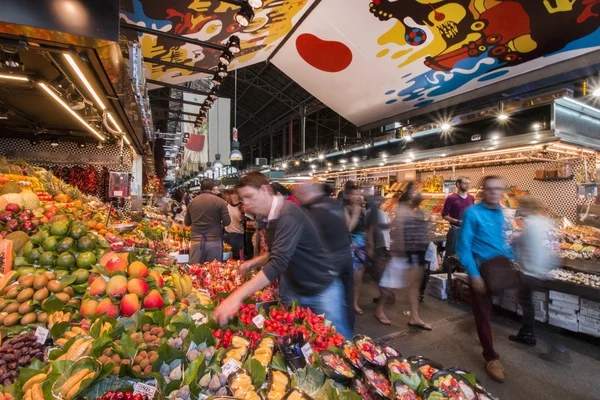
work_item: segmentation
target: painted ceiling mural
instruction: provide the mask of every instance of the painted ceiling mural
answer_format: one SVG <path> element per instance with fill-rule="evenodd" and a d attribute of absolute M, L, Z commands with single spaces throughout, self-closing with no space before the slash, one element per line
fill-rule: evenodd
<path fill-rule="evenodd" d="M 243 28 L 233 19 L 240 7 L 216 0 L 121 0 L 121 19 L 128 23 L 218 44 L 225 44 L 230 36 L 235 34 L 240 37 L 242 51 L 234 60 L 230 69 L 242 67 L 266 60 L 315 0 L 265 0 L 262 9 L 255 10 L 256 14 L 249 27 Z M 216 67 L 221 52 L 210 49 L 205 49 L 168 38 L 145 34 L 140 34 L 128 29 L 121 29 L 121 34 L 126 36 L 129 40 L 138 40 L 142 45 L 144 57 L 209 69 Z M 178 83 L 202 78 L 203 74 L 179 68 L 172 68 L 146 63 L 149 78 L 171 83 Z"/>
<path fill-rule="evenodd" d="M 272 60 L 275 64 L 315 96 L 356 125 L 361 125 L 417 108 L 496 82 L 556 63 L 600 48 L 600 0 L 324 0 L 311 13 Z"/>

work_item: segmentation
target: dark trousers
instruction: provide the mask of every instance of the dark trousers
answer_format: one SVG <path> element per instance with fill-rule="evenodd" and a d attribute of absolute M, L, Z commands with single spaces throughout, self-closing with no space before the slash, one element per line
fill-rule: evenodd
<path fill-rule="evenodd" d="M 379 284 L 379 283 L 387 265 L 391 258 L 390 251 L 383 247 L 378 247 L 380 248 L 375 248 L 371 267 L 369 270 L 374 280 Z M 384 301 L 386 305 L 393 305 L 395 302 L 395 294 L 393 290 L 386 288 L 380 287 L 380 291 L 381 295 L 378 301 Z"/>
<path fill-rule="evenodd" d="M 451 266 L 448 259 L 452 256 L 456 254 L 456 245 L 460 232 L 460 228 L 453 226 L 451 226 L 447 234 L 445 250 L 445 254 L 442 266 L 442 271 L 450 273 L 451 271 Z"/>
<path fill-rule="evenodd" d="M 231 246 L 234 260 L 240 260 L 244 250 L 244 234 L 234 233 L 230 233 L 226 232 L 224 235 L 225 242 Z"/>
<path fill-rule="evenodd" d="M 354 328 L 355 320 L 355 315 L 353 306 L 354 302 L 354 279 L 353 260 L 349 248 L 347 254 L 333 255 L 333 262 L 340 267 L 339 277 L 343 286 L 348 317 L 349 324 L 352 330 Z"/>
<path fill-rule="evenodd" d="M 483 351 L 483 356 L 487 362 L 494 360 L 501 358 L 494 350 L 492 330 L 490 322 L 492 311 L 492 302 L 490 293 L 480 294 L 471 289 L 471 304 L 475 320 L 478 335 Z"/>
<path fill-rule="evenodd" d="M 542 290 L 541 286 L 543 282 L 535 278 L 526 276 L 522 276 L 522 286 L 519 294 L 520 302 L 523 312 L 523 325 L 520 332 L 524 334 L 535 334 L 535 314 L 533 294 L 534 290 Z"/>

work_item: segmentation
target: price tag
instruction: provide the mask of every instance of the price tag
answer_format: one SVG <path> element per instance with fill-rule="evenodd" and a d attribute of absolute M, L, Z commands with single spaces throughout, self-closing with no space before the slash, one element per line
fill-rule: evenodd
<path fill-rule="evenodd" d="M 157 388 L 143 383 L 138 382 L 134 384 L 134 390 L 133 395 L 140 394 L 148 396 L 149 399 L 153 399 L 155 394 L 157 390 Z"/>
<path fill-rule="evenodd" d="M 306 343 L 306 344 L 302 346 L 301 350 L 304 356 L 308 363 L 311 363 L 311 357 L 313 353 L 313 351 L 309 343 Z"/>
<path fill-rule="evenodd" d="M 265 319 L 262 314 L 259 314 L 253 318 L 252 321 L 254 324 L 258 329 L 262 329 L 264 325 Z"/>
<path fill-rule="evenodd" d="M 198 289 L 198 291 L 204 294 L 209 298 L 211 297 L 209 291 L 205 289 Z"/>
<path fill-rule="evenodd" d="M 225 363 L 222 367 L 222 374 L 224 374 L 226 378 L 227 377 L 232 373 L 233 373 L 240 369 L 240 367 L 235 360 L 231 359 L 229 361 Z"/>
<path fill-rule="evenodd" d="M 39 343 L 44 344 L 46 341 L 49 334 L 49 330 L 45 328 L 41 327 L 37 327 L 35 332 L 36 340 Z"/>

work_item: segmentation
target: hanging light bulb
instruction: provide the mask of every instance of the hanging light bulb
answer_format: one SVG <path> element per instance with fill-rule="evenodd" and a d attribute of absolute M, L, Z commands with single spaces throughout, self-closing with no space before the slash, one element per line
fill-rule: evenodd
<path fill-rule="evenodd" d="M 253 9 L 252 8 L 248 3 L 244 3 L 241 7 L 237 14 L 235 15 L 235 19 L 238 24 L 243 27 L 247 27 L 250 23 L 254 17 L 255 14 Z"/>
<path fill-rule="evenodd" d="M 215 162 L 213 163 L 213 167 L 216 169 L 220 169 L 224 167 L 224 166 L 220 159 L 221 157 L 221 155 L 217 153 L 216 155 L 215 153 Z"/>
<path fill-rule="evenodd" d="M 209 97 L 208 96 L 205 100 L 205 103 L 211 105 L 214 103 L 213 99 L 212 99 Z"/>
<path fill-rule="evenodd" d="M 229 39 L 228 43 L 228 47 L 229 51 L 233 54 L 238 54 L 241 50 L 241 44 L 240 39 L 238 36 L 232 35 Z"/>
<path fill-rule="evenodd" d="M 255 9 L 260 8 L 263 6 L 263 0 L 248 0 L 248 4 L 253 8 Z"/>
<path fill-rule="evenodd" d="M 236 128 L 234 126 L 233 131 L 233 140 L 231 144 L 231 151 L 229 157 L 230 160 L 235 161 L 241 161 L 243 160 L 243 156 L 241 152 L 239 151 L 238 132 Z"/>
<path fill-rule="evenodd" d="M 207 162 L 207 167 L 205 171 L 205 175 L 211 174 L 211 176 L 214 172 L 211 166 L 212 166 L 212 163 L 211 162 Z"/>
<path fill-rule="evenodd" d="M 220 62 L 217 67 L 217 74 L 221 77 L 223 78 L 227 77 L 228 73 L 227 67 L 224 63 Z"/>
<path fill-rule="evenodd" d="M 232 53 L 228 50 L 224 50 L 226 51 L 223 51 L 219 58 L 220 62 L 224 64 L 226 66 L 230 65 L 230 64 L 234 57 Z"/>
<path fill-rule="evenodd" d="M 219 93 L 218 95 L 219 89 L 219 87 L 214 87 L 211 91 L 208 97 L 214 100 L 218 99 L 219 97 Z"/>
<path fill-rule="evenodd" d="M 219 86 L 222 84 L 223 80 L 223 78 L 217 75 L 215 75 L 212 80 L 213 85 L 218 87 Z"/>

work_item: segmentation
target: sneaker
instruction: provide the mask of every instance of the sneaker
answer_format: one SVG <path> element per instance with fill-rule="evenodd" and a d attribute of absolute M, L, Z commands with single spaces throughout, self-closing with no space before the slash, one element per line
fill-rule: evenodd
<path fill-rule="evenodd" d="M 537 341 L 534 334 L 530 333 L 523 333 L 519 332 L 519 334 L 515 335 L 509 335 L 509 340 L 513 341 L 514 342 L 524 344 L 530 346 L 535 346 L 537 342 Z"/>
<path fill-rule="evenodd" d="M 493 360 L 488 362 L 486 366 L 486 370 L 489 376 L 495 381 L 501 383 L 503 383 L 505 378 L 504 373 L 504 369 L 499 360 Z"/>

